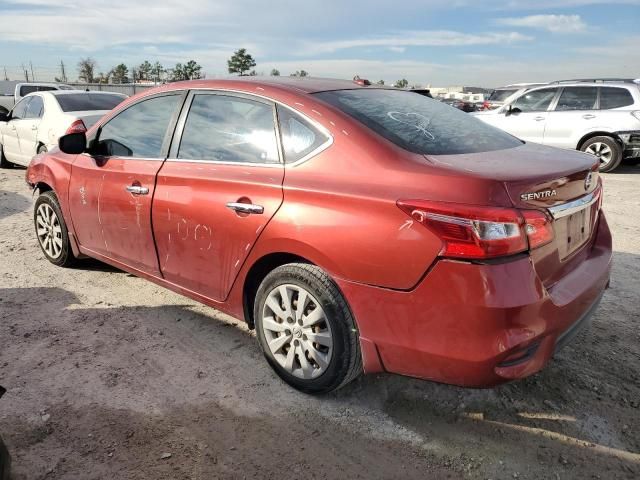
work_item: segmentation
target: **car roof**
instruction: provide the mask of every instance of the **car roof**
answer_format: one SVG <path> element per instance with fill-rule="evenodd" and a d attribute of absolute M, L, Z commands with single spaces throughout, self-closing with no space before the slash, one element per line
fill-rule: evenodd
<path fill-rule="evenodd" d="M 237 82 L 247 83 L 257 87 L 263 86 L 280 88 L 284 90 L 294 91 L 300 93 L 315 93 L 325 91 L 353 89 L 393 89 L 392 87 L 378 86 L 371 85 L 367 86 L 356 84 L 355 81 L 312 77 L 250 76 L 239 76 L 221 79 L 203 80 L 195 80 L 172 83 L 171 85 L 177 88 L 221 88 Z"/>
<path fill-rule="evenodd" d="M 127 95 L 119 92 L 97 91 L 92 91 L 94 90 L 89 91 L 77 89 L 78 90 L 55 90 L 36 92 L 31 92 L 33 93 L 46 94 L 50 94 L 55 96 L 73 94 L 96 94 L 100 95 L 103 94 L 120 95 L 127 98 Z"/>

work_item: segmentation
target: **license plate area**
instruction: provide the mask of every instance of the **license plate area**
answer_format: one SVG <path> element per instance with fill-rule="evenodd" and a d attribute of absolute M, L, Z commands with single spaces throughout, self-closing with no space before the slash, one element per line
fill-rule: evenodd
<path fill-rule="evenodd" d="M 583 209 L 556 220 L 555 227 L 557 238 L 559 243 L 558 248 L 560 260 L 564 260 L 570 256 L 578 250 L 587 242 L 591 235 L 592 217 L 592 205 L 586 205 Z"/>

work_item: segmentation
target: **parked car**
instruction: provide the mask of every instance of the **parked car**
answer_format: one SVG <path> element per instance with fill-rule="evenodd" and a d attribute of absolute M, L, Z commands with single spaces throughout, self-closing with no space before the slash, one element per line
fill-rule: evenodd
<path fill-rule="evenodd" d="M 30 82 L 32 83 L 20 83 L 16 84 L 13 95 L 0 95 L 0 113 L 6 113 L 12 109 L 14 105 L 20 101 L 25 96 L 34 92 L 60 90 L 73 90 L 74 87 L 67 85 L 55 83 Z"/>
<path fill-rule="evenodd" d="M 615 169 L 624 158 L 640 158 L 640 87 L 637 81 L 626 80 L 616 81 L 583 80 L 579 81 L 560 82 L 530 89 L 495 111 L 477 112 L 477 118 L 502 129 L 524 140 L 567 149 L 577 149 L 594 155 L 599 159 L 601 172 L 609 172 Z"/>
<path fill-rule="evenodd" d="M 433 98 L 432 93 L 431 95 L 430 89 L 418 88 L 414 88 L 410 90 L 410 91 L 426 96 L 430 98 Z"/>
<path fill-rule="evenodd" d="M 45 257 L 55 265 L 69 266 L 82 255 L 93 257 L 245 320 L 256 332 L 267 361 L 284 381 L 305 392 L 326 392 L 347 384 L 361 373 L 385 371 L 459 385 L 485 387 L 537 373 L 588 321 L 610 280 L 611 237 L 601 205 L 602 187 L 593 156 L 523 142 L 460 111 L 410 91 L 333 80 L 249 77 L 235 80 L 204 80 L 167 84 L 125 101 L 85 133 L 72 133 L 59 138 L 59 148 L 33 158 L 25 178 L 38 193 L 34 208 L 35 233 Z"/>
<path fill-rule="evenodd" d="M 477 110 L 475 103 L 461 99 L 453 98 L 442 98 L 441 102 L 463 111 L 466 112 L 473 112 Z"/>
<path fill-rule="evenodd" d="M 517 83 L 498 88 L 492 91 L 488 98 L 483 102 L 480 110 L 494 110 L 499 108 L 512 99 L 521 95 L 526 91 L 531 88 L 542 85 L 546 85 L 543 83 Z"/>
<path fill-rule="evenodd" d="M 14 164 L 26 166 L 34 155 L 45 152 L 56 146 L 59 137 L 66 133 L 85 131 L 110 110 L 127 98 L 124 94 L 101 92 L 89 92 L 77 90 L 60 90 L 32 93 L 20 100 L 8 114 L 0 114 L 0 167 L 7 168 Z"/>

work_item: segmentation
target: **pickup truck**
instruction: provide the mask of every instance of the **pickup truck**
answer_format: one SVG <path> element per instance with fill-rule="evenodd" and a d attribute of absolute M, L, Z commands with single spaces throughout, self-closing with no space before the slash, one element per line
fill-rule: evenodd
<path fill-rule="evenodd" d="M 30 93 L 38 91 L 63 90 L 72 90 L 75 88 L 69 85 L 54 83 L 30 82 L 28 83 L 17 83 L 13 94 L 8 94 L 0 95 L 0 113 L 8 113 L 20 99 Z"/>

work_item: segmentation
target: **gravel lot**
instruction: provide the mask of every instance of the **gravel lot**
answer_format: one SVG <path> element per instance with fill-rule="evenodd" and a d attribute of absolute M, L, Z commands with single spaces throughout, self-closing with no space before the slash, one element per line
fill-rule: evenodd
<path fill-rule="evenodd" d="M 0 171 L 0 383 L 9 390 L 0 403 L 0 432 L 13 455 L 15 479 L 77 479 L 346 478 L 611 479 L 640 477 L 640 230 L 640 167 L 625 167 L 605 176 L 605 208 L 614 232 L 615 264 L 611 289 L 607 291 L 591 328 L 563 350 L 546 370 L 529 379 L 490 390 L 469 390 L 389 375 L 369 376 L 328 397 L 308 397 L 287 387 L 269 369 L 251 332 L 229 317 L 138 278 L 91 260 L 72 270 L 49 265 L 37 245 L 31 221 L 32 200 L 24 182 L 24 169 Z"/>

